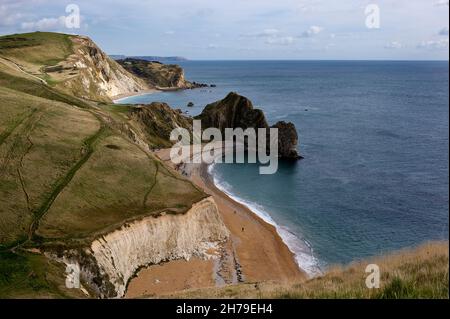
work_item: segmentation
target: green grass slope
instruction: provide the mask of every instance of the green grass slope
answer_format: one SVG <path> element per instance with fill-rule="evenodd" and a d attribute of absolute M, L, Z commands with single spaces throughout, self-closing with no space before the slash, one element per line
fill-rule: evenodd
<path fill-rule="evenodd" d="M 70 39 L 71 35 L 47 32 L 34 32 L 30 33 L 18 34 L 2 36 L 0 38 L 0 56 L 2 56 L 16 60 L 22 61 L 31 65 L 35 65 L 39 67 L 45 65 L 53 65 L 67 58 L 73 51 L 72 41 Z"/>
<path fill-rule="evenodd" d="M 61 92 L 20 71 L 6 61 L 0 59 L 0 297 L 83 297 L 78 293 L 64 288 L 64 267 L 36 252 L 45 247 L 56 245 L 60 248 L 88 245 L 92 239 L 118 227 L 128 220 L 159 213 L 163 210 L 176 214 L 184 212 L 206 195 L 187 180 L 168 168 L 133 140 L 130 128 L 139 133 L 140 125 L 132 120 L 129 106 L 120 106 L 83 100 Z M 37 45 L 32 42 L 26 44 L 22 42 L 16 46 L 30 50 Z M 3 46 L 14 51 L 13 45 L 3 40 Z M 35 58 L 29 57 L 30 63 L 45 61 L 37 59 L 38 54 Z M 61 57 L 65 54 L 61 48 Z M 144 143 L 147 135 L 143 134 Z"/>

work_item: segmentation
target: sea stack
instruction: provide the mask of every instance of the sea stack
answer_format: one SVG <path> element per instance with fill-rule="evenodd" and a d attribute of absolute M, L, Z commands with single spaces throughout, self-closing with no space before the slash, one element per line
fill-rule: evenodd
<path fill-rule="evenodd" d="M 244 129 L 251 128 L 270 128 L 262 110 L 254 108 L 252 103 L 249 99 L 234 92 L 230 92 L 224 99 L 217 101 L 206 106 L 200 115 L 194 118 L 202 120 L 202 129 L 213 127 L 217 128 L 224 134 L 226 128 L 240 128 Z M 278 150 L 280 158 L 296 160 L 302 158 L 297 151 L 298 138 L 297 131 L 293 123 L 281 121 L 272 126 L 278 129 L 278 135 L 279 145 Z"/>

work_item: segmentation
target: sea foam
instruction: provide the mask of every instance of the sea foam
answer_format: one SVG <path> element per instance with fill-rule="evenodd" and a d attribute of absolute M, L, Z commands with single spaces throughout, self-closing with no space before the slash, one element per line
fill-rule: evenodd
<path fill-rule="evenodd" d="M 273 225 L 276 229 L 282 240 L 293 254 L 299 267 L 311 278 L 322 274 L 322 270 L 320 268 L 319 260 L 314 256 L 313 249 L 307 240 L 301 239 L 298 236 L 288 229 L 288 227 L 277 224 L 264 207 L 256 203 L 241 198 L 233 193 L 231 185 L 225 181 L 220 179 L 218 175 L 214 171 L 214 164 L 208 166 L 208 173 L 213 179 L 214 185 L 220 190 L 237 202 L 249 208 L 253 212 L 267 223 Z"/>

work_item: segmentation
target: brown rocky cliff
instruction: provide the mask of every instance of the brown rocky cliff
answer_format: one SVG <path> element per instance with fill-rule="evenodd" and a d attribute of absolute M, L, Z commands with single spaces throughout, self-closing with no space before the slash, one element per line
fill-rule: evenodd
<path fill-rule="evenodd" d="M 172 109 L 168 104 L 160 102 L 154 102 L 147 105 L 141 105 L 134 107 L 130 110 L 130 115 L 133 121 L 137 123 L 147 135 L 152 147 L 162 148 L 163 147 L 169 147 L 173 144 L 169 140 L 171 131 L 176 128 L 184 128 L 191 132 L 192 130 L 192 119 L 182 115 L 181 111 Z"/>
<path fill-rule="evenodd" d="M 128 71 L 146 82 L 151 87 L 164 90 L 165 89 L 188 89 L 208 86 L 206 85 L 188 81 L 185 79 L 184 70 L 179 65 L 171 64 L 164 64 L 154 61 L 150 61 L 133 58 L 128 58 L 116 61 Z"/>
<path fill-rule="evenodd" d="M 251 101 L 245 97 L 231 91 L 224 99 L 217 101 L 206 106 L 200 115 L 194 118 L 202 121 L 202 129 L 213 127 L 217 128 L 224 134 L 226 128 L 241 128 L 245 130 L 247 128 L 270 128 L 262 110 L 255 109 Z M 279 139 L 279 157 L 289 159 L 298 159 L 302 157 L 297 152 L 298 136 L 294 123 L 279 122 L 271 127 L 278 128 Z"/>

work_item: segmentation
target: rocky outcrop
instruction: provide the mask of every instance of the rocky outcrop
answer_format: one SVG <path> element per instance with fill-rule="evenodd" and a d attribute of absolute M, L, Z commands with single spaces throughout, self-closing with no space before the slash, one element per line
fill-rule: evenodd
<path fill-rule="evenodd" d="M 269 128 L 263 112 L 258 109 L 254 109 L 250 100 L 236 93 L 231 92 L 223 99 L 210 104 L 206 106 L 200 115 L 195 118 L 202 120 L 202 128 L 205 129 L 209 127 L 214 127 L 219 129 L 224 135 L 225 131 L 225 128 L 240 128 L 244 129 L 249 128 Z"/>
<path fill-rule="evenodd" d="M 116 61 L 128 71 L 146 82 L 151 87 L 163 90 L 168 89 L 189 89 L 201 87 L 206 87 L 209 85 L 187 81 L 184 75 L 184 71 L 179 65 L 171 64 L 165 64 L 155 61 L 149 61 L 141 59 L 129 58 Z"/>
<path fill-rule="evenodd" d="M 101 297 L 120 297 L 124 296 L 128 282 L 141 267 L 166 261 L 181 259 L 188 260 L 194 256 L 206 259 L 214 257 L 210 251 L 220 249 L 220 245 L 228 239 L 230 233 L 221 219 L 218 209 L 212 197 L 208 197 L 195 204 L 184 214 L 161 214 L 157 217 L 148 217 L 125 224 L 120 228 L 93 241 L 91 246 L 82 250 L 65 252 L 65 256 L 61 260 L 68 264 L 79 263 L 81 271 L 81 277 L 90 284 L 89 290 L 94 291 Z"/>
<path fill-rule="evenodd" d="M 289 159 L 298 159 L 302 158 L 298 153 L 297 148 L 298 140 L 298 136 L 297 131 L 294 124 L 290 122 L 280 121 L 271 127 L 278 129 L 278 144 L 279 154 L 282 154 L 283 157 Z"/>
<path fill-rule="evenodd" d="M 130 113 L 130 117 L 141 127 L 143 131 L 147 133 L 147 138 L 154 147 L 169 147 L 173 144 L 169 140 L 171 131 L 176 128 L 184 128 L 192 132 L 192 119 L 182 115 L 181 110 L 173 110 L 168 104 L 160 102 L 154 102 L 147 105 L 140 105 L 131 109 Z"/>
<path fill-rule="evenodd" d="M 46 68 L 45 71 L 57 81 L 57 87 L 69 93 L 82 98 L 103 101 L 109 101 L 114 97 L 122 94 L 126 94 L 143 91 L 149 88 L 145 82 L 127 71 L 115 61 L 108 57 L 92 40 L 87 37 L 81 36 L 74 36 L 70 38 L 73 43 L 73 54 L 69 55 L 68 58 L 54 66 Z"/>
<path fill-rule="evenodd" d="M 220 129 L 224 137 L 225 128 L 240 128 L 244 129 L 251 128 L 264 128 L 268 129 L 269 127 L 264 114 L 262 110 L 255 109 L 251 101 L 245 97 L 233 92 L 231 92 L 223 99 L 206 106 L 200 115 L 194 118 L 202 120 L 202 129 L 213 127 Z M 292 159 L 297 159 L 301 158 L 298 153 L 297 148 L 298 138 L 295 126 L 291 123 L 279 122 L 271 127 L 278 128 L 278 153 L 281 158 Z"/>

